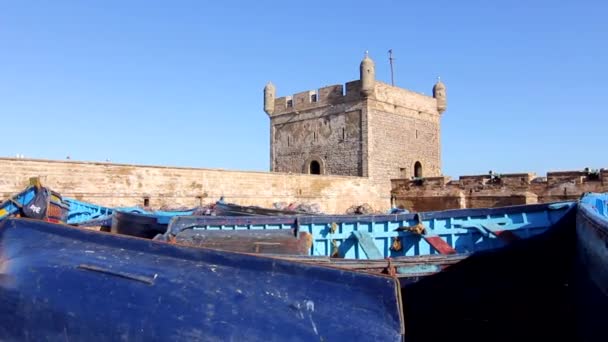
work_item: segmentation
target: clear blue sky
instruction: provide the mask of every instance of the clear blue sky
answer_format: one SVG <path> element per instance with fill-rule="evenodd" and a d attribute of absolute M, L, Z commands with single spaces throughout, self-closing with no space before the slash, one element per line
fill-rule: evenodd
<path fill-rule="evenodd" d="M 269 121 L 262 109 L 262 89 L 267 81 L 273 80 L 279 96 L 358 79 L 358 65 L 366 49 L 375 60 L 379 80 L 390 81 L 387 50 L 394 49 L 396 85 L 429 94 L 438 74 L 447 85 L 448 108 L 442 119 L 443 174 L 450 175 L 485 173 L 490 169 L 503 173 L 608 167 L 608 159 L 604 151 L 607 134 L 608 30 L 608 2 L 602 1 L 151 1 L 119 1 L 4 1 L 0 3 L 0 111 L 2 139 L 0 156 L 13 156 L 18 153 L 37 158 L 102 161 L 247 170 L 269 170 Z"/>

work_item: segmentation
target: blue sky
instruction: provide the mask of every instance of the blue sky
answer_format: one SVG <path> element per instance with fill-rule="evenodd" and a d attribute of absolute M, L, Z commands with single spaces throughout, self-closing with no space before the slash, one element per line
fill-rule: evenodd
<path fill-rule="evenodd" d="M 452 176 L 482 173 L 492 170 L 503 173 L 608 167 L 608 161 L 602 147 L 606 139 L 608 55 L 607 2 L 597 1 L 281 1 L 8 1 L 0 2 L 0 116 L 3 128 L 0 156 L 23 154 L 27 157 L 95 161 L 250 170 L 269 170 L 269 121 L 262 109 L 262 89 L 269 79 L 276 85 L 279 96 L 358 79 L 358 65 L 366 49 L 376 62 L 378 79 L 390 81 L 387 50 L 394 49 L 396 85 L 429 94 L 438 75 L 447 84 L 448 108 L 442 119 L 443 173 Z"/>

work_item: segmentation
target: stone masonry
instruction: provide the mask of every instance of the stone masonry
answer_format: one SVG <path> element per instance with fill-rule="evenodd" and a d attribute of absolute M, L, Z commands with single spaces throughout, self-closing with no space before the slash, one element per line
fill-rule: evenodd
<path fill-rule="evenodd" d="M 264 108 L 270 119 L 270 169 L 275 172 L 312 173 L 368 177 L 383 192 L 390 192 L 390 179 L 401 177 L 431 177 L 441 175 L 440 134 L 440 118 L 446 107 L 446 93 L 444 83 L 438 82 L 433 89 L 433 96 L 428 96 L 386 84 L 375 80 L 375 68 L 372 60 L 367 55 L 360 64 L 360 80 L 352 81 L 342 85 L 333 85 L 275 99 L 276 88 L 271 82 L 264 88 Z"/>
<path fill-rule="evenodd" d="M 296 175 L 283 173 L 233 171 L 213 169 L 135 165 L 108 163 L 4 158 L 0 158 L 0 202 L 26 188 L 30 177 L 40 177 L 43 185 L 47 186 L 65 196 L 101 205 L 112 206 L 126 206 L 143 205 L 146 198 L 151 207 L 158 208 L 164 206 L 174 207 L 179 206 L 192 207 L 216 202 L 222 195 L 229 202 L 270 207 L 276 202 L 297 203 L 317 203 L 325 213 L 343 213 L 354 204 L 367 203 L 378 209 L 388 209 L 390 202 L 389 193 L 378 194 L 367 178 L 343 176 L 314 176 L 303 174 Z"/>
<path fill-rule="evenodd" d="M 431 177 L 420 180 L 402 179 L 392 179 L 392 193 L 393 205 L 415 211 L 423 211 L 465 208 L 478 208 L 577 200 L 584 192 L 608 192 L 608 170 L 602 170 L 596 172 L 586 171 L 570 171 L 548 172 L 546 177 L 537 177 L 532 173 L 462 176 L 457 180 L 450 180 L 450 177 Z"/>

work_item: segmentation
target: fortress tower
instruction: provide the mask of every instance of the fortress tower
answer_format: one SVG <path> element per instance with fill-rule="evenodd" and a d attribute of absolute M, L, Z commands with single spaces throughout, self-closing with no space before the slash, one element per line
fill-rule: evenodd
<path fill-rule="evenodd" d="M 440 134 L 440 119 L 447 106 L 445 85 L 439 81 L 433 88 L 433 96 L 427 96 L 375 80 L 375 64 L 367 54 L 360 64 L 360 79 L 341 85 L 334 85 L 277 98 L 275 86 L 270 83 L 264 88 L 264 109 L 270 119 L 270 171 L 300 173 L 359 176 L 367 177 L 390 185 L 390 178 L 428 177 L 441 175 Z"/>

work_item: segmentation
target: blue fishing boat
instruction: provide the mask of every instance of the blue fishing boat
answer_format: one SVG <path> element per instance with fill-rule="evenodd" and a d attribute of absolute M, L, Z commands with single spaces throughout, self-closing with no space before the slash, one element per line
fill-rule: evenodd
<path fill-rule="evenodd" d="M 531 237 L 546 231 L 576 207 L 575 202 L 558 202 L 560 203 L 541 204 L 482 209 L 465 209 L 418 213 L 386 215 L 289 216 L 263 217 L 175 216 L 172 220 L 166 233 L 157 235 L 155 239 L 188 245 L 254 253 L 296 254 L 302 244 L 309 243 L 308 248 L 304 255 L 350 259 L 379 259 L 440 254 L 466 254 L 502 247 L 514 241 Z M 282 247 L 285 231 L 290 232 L 296 248 Z M 229 231 L 231 238 L 218 239 L 218 231 Z M 250 233 L 264 231 L 264 235 Z"/>
<path fill-rule="evenodd" d="M 608 193 L 586 193 L 580 199 L 577 213 L 576 232 L 577 253 L 576 266 L 576 286 L 577 290 L 576 303 L 579 315 L 578 323 L 586 333 L 584 337 L 585 340 L 605 340 L 605 328 L 608 324 L 608 316 L 604 313 L 608 307 Z"/>
<path fill-rule="evenodd" d="M 62 223 L 66 221 L 69 208 L 69 205 L 62 199 L 61 195 L 47 188 L 42 186 L 38 178 L 31 178 L 29 186 L 19 193 L 0 203 L 0 220 L 13 216 L 43 220 L 51 222 Z"/>
<path fill-rule="evenodd" d="M 197 209 L 166 211 L 148 211 L 138 208 L 121 208 L 113 211 L 111 222 L 111 232 L 113 233 L 151 239 L 160 234 L 164 234 L 171 219 L 180 216 L 189 216 L 194 214 Z"/>
<path fill-rule="evenodd" d="M 581 291 L 575 286 L 577 279 L 573 272 L 576 268 L 574 263 L 576 251 L 576 210 L 569 210 L 542 233 L 528 238 L 516 240 L 502 248 L 479 251 L 439 272 L 404 285 L 402 291 L 406 336 L 408 341 L 447 341 L 451 340 L 480 341 L 605 341 L 606 333 L 602 331 L 594 336 L 590 335 L 588 327 L 581 325 L 581 312 L 575 308 L 577 294 Z M 600 310 L 587 312 L 586 316 L 595 316 L 597 321 L 602 320 L 604 324 L 594 326 L 606 330 L 605 306 Z"/>
<path fill-rule="evenodd" d="M 65 202 L 69 204 L 70 209 L 68 215 L 67 224 L 76 225 L 84 224 L 91 221 L 100 221 L 110 219 L 114 209 L 109 207 L 102 206 L 70 198 L 65 198 Z"/>
<path fill-rule="evenodd" d="M 112 231 L 112 226 L 114 226 L 114 232 L 121 234 L 150 238 L 161 232 L 165 232 L 168 222 L 173 216 L 180 215 L 193 215 L 197 209 L 166 211 L 151 211 L 138 207 L 107 207 L 66 197 L 65 201 L 69 204 L 70 209 L 68 214 L 67 223 L 71 225 L 82 227 L 100 227 L 104 231 Z"/>
<path fill-rule="evenodd" d="M 275 216 L 298 215 L 311 215 L 310 212 L 300 210 L 280 209 L 266 208 L 258 206 L 244 206 L 226 202 L 223 197 L 214 204 L 214 211 L 216 216 Z"/>
<path fill-rule="evenodd" d="M 341 340 L 402 341 L 405 334 L 399 280 L 387 275 L 379 275 L 263 257 L 166 244 L 153 241 L 22 219 L 7 219 L 0 223 L 0 317 L 0 341 L 119 341 L 337 341 Z"/>

